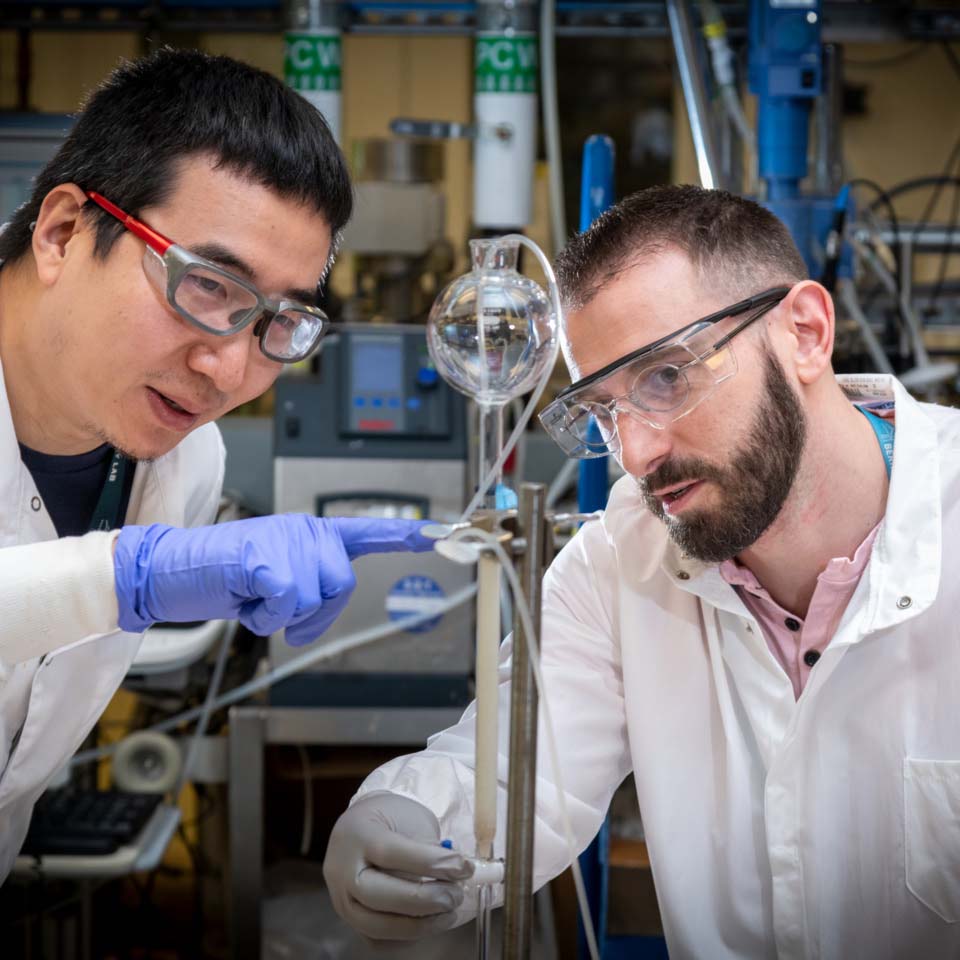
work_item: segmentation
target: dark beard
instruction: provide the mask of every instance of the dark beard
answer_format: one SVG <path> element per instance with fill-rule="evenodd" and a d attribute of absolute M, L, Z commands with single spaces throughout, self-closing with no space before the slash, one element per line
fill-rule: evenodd
<path fill-rule="evenodd" d="M 701 561 L 715 563 L 731 559 L 755 543 L 778 516 L 793 486 L 805 444 L 806 422 L 799 398 L 791 387 L 777 359 L 765 348 L 765 395 L 755 415 L 748 441 L 734 456 L 730 465 L 722 468 L 698 458 L 668 461 L 651 474 L 637 482 L 646 504 L 653 514 L 666 524 L 671 537 L 686 554 Z M 711 511 L 687 510 L 680 518 L 665 514 L 660 501 L 649 492 L 693 478 L 713 481 L 721 492 L 721 505 Z"/>

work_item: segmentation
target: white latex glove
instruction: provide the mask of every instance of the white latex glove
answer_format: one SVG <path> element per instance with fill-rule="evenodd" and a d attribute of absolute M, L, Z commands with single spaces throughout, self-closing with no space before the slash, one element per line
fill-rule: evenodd
<path fill-rule="evenodd" d="M 357 931 L 377 940 L 413 940 L 452 928 L 456 921 L 455 913 L 464 896 L 461 882 L 472 875 L 472 866 L 463 856 L 440 845 L 440 824 L 432 812 L 415 801 L 383 790 L 365 795 L 340 816 L 331 834 L 322 870 L 337 913 Z"/>

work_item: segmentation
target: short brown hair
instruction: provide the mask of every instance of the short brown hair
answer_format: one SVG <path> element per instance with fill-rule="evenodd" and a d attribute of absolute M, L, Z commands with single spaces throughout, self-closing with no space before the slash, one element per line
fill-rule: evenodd
<path fill-rule="evenodd" d="M 575 236 L 560 253 L 554 266 L 563 301 L 568 310 L 583 308 L 606 283 L 643 258 L 671 247 L 682 250 L 701 273 L 735 295 L 749 296 L 769 287 L 792 284 L 808 277 L 806 266 L 784 223 L 759 204 L 722 190 L 710 190 L 692 185 L 667 185 L 644 189 L 625 198 L 604 213 L 585 231 Z"/>

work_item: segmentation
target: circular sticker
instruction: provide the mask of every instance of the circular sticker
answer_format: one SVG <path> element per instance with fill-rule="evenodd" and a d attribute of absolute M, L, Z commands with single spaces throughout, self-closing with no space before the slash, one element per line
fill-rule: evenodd
<path fill-rule="evenodd" d="M 388 617 L 392 621 L 427 613 L 441 607 L 446 597 L 445 593 L 438 583 L 430 577 L 419 575 L 408 575 L 397 581 L 388 593 L 385 606 Z M 409 633 L 424 633 L 432 631 L 442 619 L 442 614 L 406 630 Z"/>

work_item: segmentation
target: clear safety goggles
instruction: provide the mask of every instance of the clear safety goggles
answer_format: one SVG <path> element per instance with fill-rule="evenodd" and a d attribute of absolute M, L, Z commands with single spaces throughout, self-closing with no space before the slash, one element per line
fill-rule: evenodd
<path fill-rule="evenodd" d="M 539 418 L 546 431 L 569 458 L 586 459 L 620 453 L 617 419 L 622 412 L 633 416 L 655 429 L 662 429 L 685 416 L 710 396 L 717 386 L 734 375 L 738 369 L 735 355 L 729 345 L 734 337 L 781 302 L 792 287 L 777 287 L 763 292 L 696 321 L 611 363 L 600 370 L 564 389 L 541 413 Z M 717 323 L 746 314 L 745 318 L 718 338 Z"/>
<path fill-rule="evenodd" d="M 183 248 L 139 220 L 129 215 L 98 193 L 88 191 L 87 196 L 146 244 L 143 260 L 143 269 L 149 281 L 179 315 L 195 327 L 216 336 L 228 336 L 238 333 L 253 324 L 262 351 L 269 359 L 284 363 L 292 363 L 307 358 L 331 326 L 327 317 L 319 308 L 288 299 L 273 300 L 263 295 L 252 284 L 212 262 Z"/>

